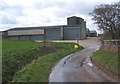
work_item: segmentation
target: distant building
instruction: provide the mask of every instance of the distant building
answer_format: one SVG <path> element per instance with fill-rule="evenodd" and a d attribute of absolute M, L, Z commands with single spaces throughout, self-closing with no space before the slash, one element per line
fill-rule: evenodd
<path fill-rule="evenodd" d="M 2 32 L 0 30 L 0 37 L 2 37 Z"/>
<path fill-rule="evenodd" d="M 90 37 L 90 32 L 89 28 L 86 28 L 86 37 Z"/>
<path fill-rule="evenodd" d="M 72 17 L 68 17 L 67 20 L 67 24 L 70 25 L 81 25 L 81 27 L 84 23 L 85 22 L 84 19 L 83 19 L 79 17 L 74 16 Z"/>
<path fill-rule="evenodd" d="M 5 38 L 7 38 L 7 31 L 0 31 L 0 37 Z"/>
<path fill-rule="evenodd" d="M 95 30 L 91 30 L 90 33 L 90 37 L 96 37 L 97 36 L 97 32 Z"/>
<path fill-rule="evenodd" d="M 84 21 L 85 20 L 79 17 L 74 16 L 72 17 L 67 18 L 67 23 L 68 23 L 67 25 L 53 26 L 49 26 L 33 27 L 26 27 L 16 28 L 10 29 L 6 31 L 7 33 L 7 37 L 11 39 L 22 39 L 37 40 L 46 40 L 44 39 L 49 40 L 74 40 L 78 39 L 81 40 L 86 38 L 86 22 Z"/>

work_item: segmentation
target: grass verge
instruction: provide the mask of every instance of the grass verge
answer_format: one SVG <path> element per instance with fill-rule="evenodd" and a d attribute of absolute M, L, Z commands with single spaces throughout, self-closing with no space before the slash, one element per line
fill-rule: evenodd
<path fill-rule="evenodd" d="M 2 74 L 2 78 L 3 82 L 5 82 L 14 80 L 16 81 L 20 79 L 22 82 L 23 78 L 27 81 L 31 77 L 35 77 L 33 76 L 36 75 L 36 80 L 38 76 L 37 74 L 38 72 L 42 74 L 45 76 L 44 80 L 39 80 L 42 81 L 47 80 L 48 74 L 49 72 L 47 72 L 47 76 L 44 71 L 47 70 L 45 71 L 49 70 L 50 71 L 51 68 L 54 64 L 56 62 L 65 56 L 72 53 L 83 49 L 80 45 L 78 49 L 73 49 L 73 45 L 74 47 L 75 43 L 48 43 L 46 44 L 50 44 L 45 47 L 43 47 L 43 43 L 38 43 L 33 41 L 25 40 L 15 40 L 7 39 L 3 39 L 2 44 L 3 42 L 2 48 L 3 52 L 2 50 L 2 70 L 3 70 Z M 39 64 L 43 67 L 34 67 L 39 65 L 35 64 L 34 63 L 38 62 L 38 61 L 33 62 L 33 59 L 34 60 L 38 60 L 39 57 L 40 62 L 43 65 Z M 24 69 L 25 68 L 29 67 L 28 64 L 34 68 L 28 69 L 28 74 L 27 71 L 24 71 L 26 73 L 22 74 L 21 73 Z M 35 69 L 37 71 L 31 71 Z M 16 77 L 19 76 L 19 77 L 17 80 Z M 52 60 L 50 63 L 49 60 Z M 47 64 L 48 66 L 48 67 L 46 66 Z M 30 74 L 32 75 L 29 74 L 32 73 L 34 74 Z M 31 76 L 29 77 L 28 77 L 29 75 Z M 25 74 L 26 76 L 24 76 Z M 13 77 L 14 75 L 14 79 Z M 21 79 L 22 77 L 22 81 Z M 57 54 L 58 53 L 60 54 Z M 42 60 L 44 61 L 41 61 Z"/>
<path fill-rule="evenodd" d="M 112 72 L 116 74 L 120 74 L 118 70 L 120 70 L 118 67 L 118 55 L 113 53 L 109 53 L 104 51 L 100 49 L 100 50 L 97 51 L 93 53 L 93 60 L 97 61 L 96 62 L 104 67 Z"/>
<path fill-rule="evenodd" d="M 38 43 L 33 41 L 21 40 L 15 40 L 7 39 L 3 39 L 3 44 L 2 48 L 3 50 L 2 55 L 3 53 L 2 58 L 2 80 L 3 82 L 10 81 L 11 81 L 14 74 L 18 71 L 22 69 L 23 67 L 32 62 L 32 60 L 34 60 L 41 56 L 45 55 L 46 54 L 58 51 L 56 48 L 46 48 L 42 47 L 42 43 Z"/>
<path fill-rule="evenodd" d="M 23 68 L 22 70 L 17 73 L 16 74 L 14 77 L 12 82 L 48 82 L 49 75 L 53 66 L 54 66 L 56 62 L 57 62 L 64 57 L 68 55 L 77 51 L 79 50 L 64 50 L 62 51 L 61 51 L 51 54 L 46 55 L 41 57 L 36 61 L 32 64 L 27 66 L 28 67 Z"/>

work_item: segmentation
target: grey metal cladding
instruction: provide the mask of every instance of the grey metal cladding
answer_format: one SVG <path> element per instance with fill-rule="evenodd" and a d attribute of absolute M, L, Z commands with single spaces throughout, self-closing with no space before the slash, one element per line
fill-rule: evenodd
<path fill-rule="evenodd" d="M 65 27 L 64 30 L 64 40 L 75 40 L 76 38 L 81 39 L 81 28 L 79 27 Z"/>
<path fill-rule="evenodd" d="M 29 40 L 29 36 L 27 35 L 23 36 L 25 35 L 22 36 L 21 34 L 20 39 L 24 39 Z"/>
<path fill-rule="evenodd" d="M 79 17 L 74 16 L 72 17 L 67 18 L 67 24 L 70 25 L 79 25 L 77 24 L 81 25 L 84 21 L 85 20 Z"/>
<path fill-rule="evenodd" d="M 17 36 L 10 36 L 7 38 L 14 39 L 20 39 L 33 40 L 44 40 L 44 35 L 21 35 Z"/>
<path fill-rule="evenodd" d="M 12 39 L 19 39 L 19 36 L 10 36 L 7 38 Z"/>
<path fill-rule="evenodd" d="M 76 18 L 68 18 L 67 20 L 67 24 L 70 25 L 76 25 L 77 23 L 76 22 Z"/>
<path fill-rule="evenodd" d="M 44 40 L 44 35 L 31 35 L 30 38 L 30 40 Z"/>
<path fill-rule="evenodd" d="M 62 40 L 61 33 L 61 28 L 52 28 L 50 29 L 45 29 L 45 34 L 44 34 L 46 39 L 49 40 Z"/>

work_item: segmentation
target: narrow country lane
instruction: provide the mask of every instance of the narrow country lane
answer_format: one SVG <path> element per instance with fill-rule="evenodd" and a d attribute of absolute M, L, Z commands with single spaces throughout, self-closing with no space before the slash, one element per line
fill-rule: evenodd
<path fill-rule="evenodd" d="M 94 46 L 96 47 L 89 47 L 83 50 L 73 54 L 69 55 L 61 60 L 55 67 L 50 75 L 49 80 L 49 82 L 108 82 L 113 80 L 108 76 L 102 72 L 96 67 L 95 66 L 95 65 L 91 63 L 90 57 L 92 54 L 94 52 L 99 49 L 99 46 Z"/>

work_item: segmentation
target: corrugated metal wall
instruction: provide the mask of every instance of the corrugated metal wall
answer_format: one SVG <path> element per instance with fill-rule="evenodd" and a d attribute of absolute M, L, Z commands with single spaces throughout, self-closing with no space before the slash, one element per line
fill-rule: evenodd
<path fill-rule="evenodd" d="M 52 28 L 50 29 L 45 29 L 45 38 L 48 40 L 62 40 L 61 33 L 61 28 Z"/>
<path fill-rule="evenodd" d="M 81 39 L 81 28 L 79 27 L 65 27 L 64 30 L 64 35 L 63 33 L 64 37 L 64 40 L 76 40 L 76 38 Z"/>
<path fill-rule="evenodd" d="M 19 39 L 19 36 L 10 36 L 7 38 L 14 39 Z"/>
<path fill-rule="evenodd" d="M 20 36 L 20 39 L 24 39 L 29 40 L 29 36 L 27 35 L 25 36 Z"/>
<path fill-rule="evenodd" d="M 31 35 L 30 39 L 31 37 L 31 40 L 44 40 L 44 35 Z"/>
<path fill-rule="evenodd" d="M 76 38 L 81 39 L 79 40 L 84 39 L 85 39 L 86 35 L 86 33 L 85 28 L 81 28 L 80 26 L 68 26 L 62 27 L 64 26 L 60 26 L 56 28 L 48 28 L 44 29 L 44 34 L 39 35 L 41 34 L 37 35 L 23 35 L 9 36 L 9 38 L 14 39 L 20 39 L 35 40 L 45 40 L 43 39 L 50 40 L 76 40 Z"/>
<path fill-rule="evenodd" d="M 33 40 L 44 40 L 44 35 L 22 35 L 18 36 L 10 36 L 7 38 L 14 39 L 20 39 Z"/>

